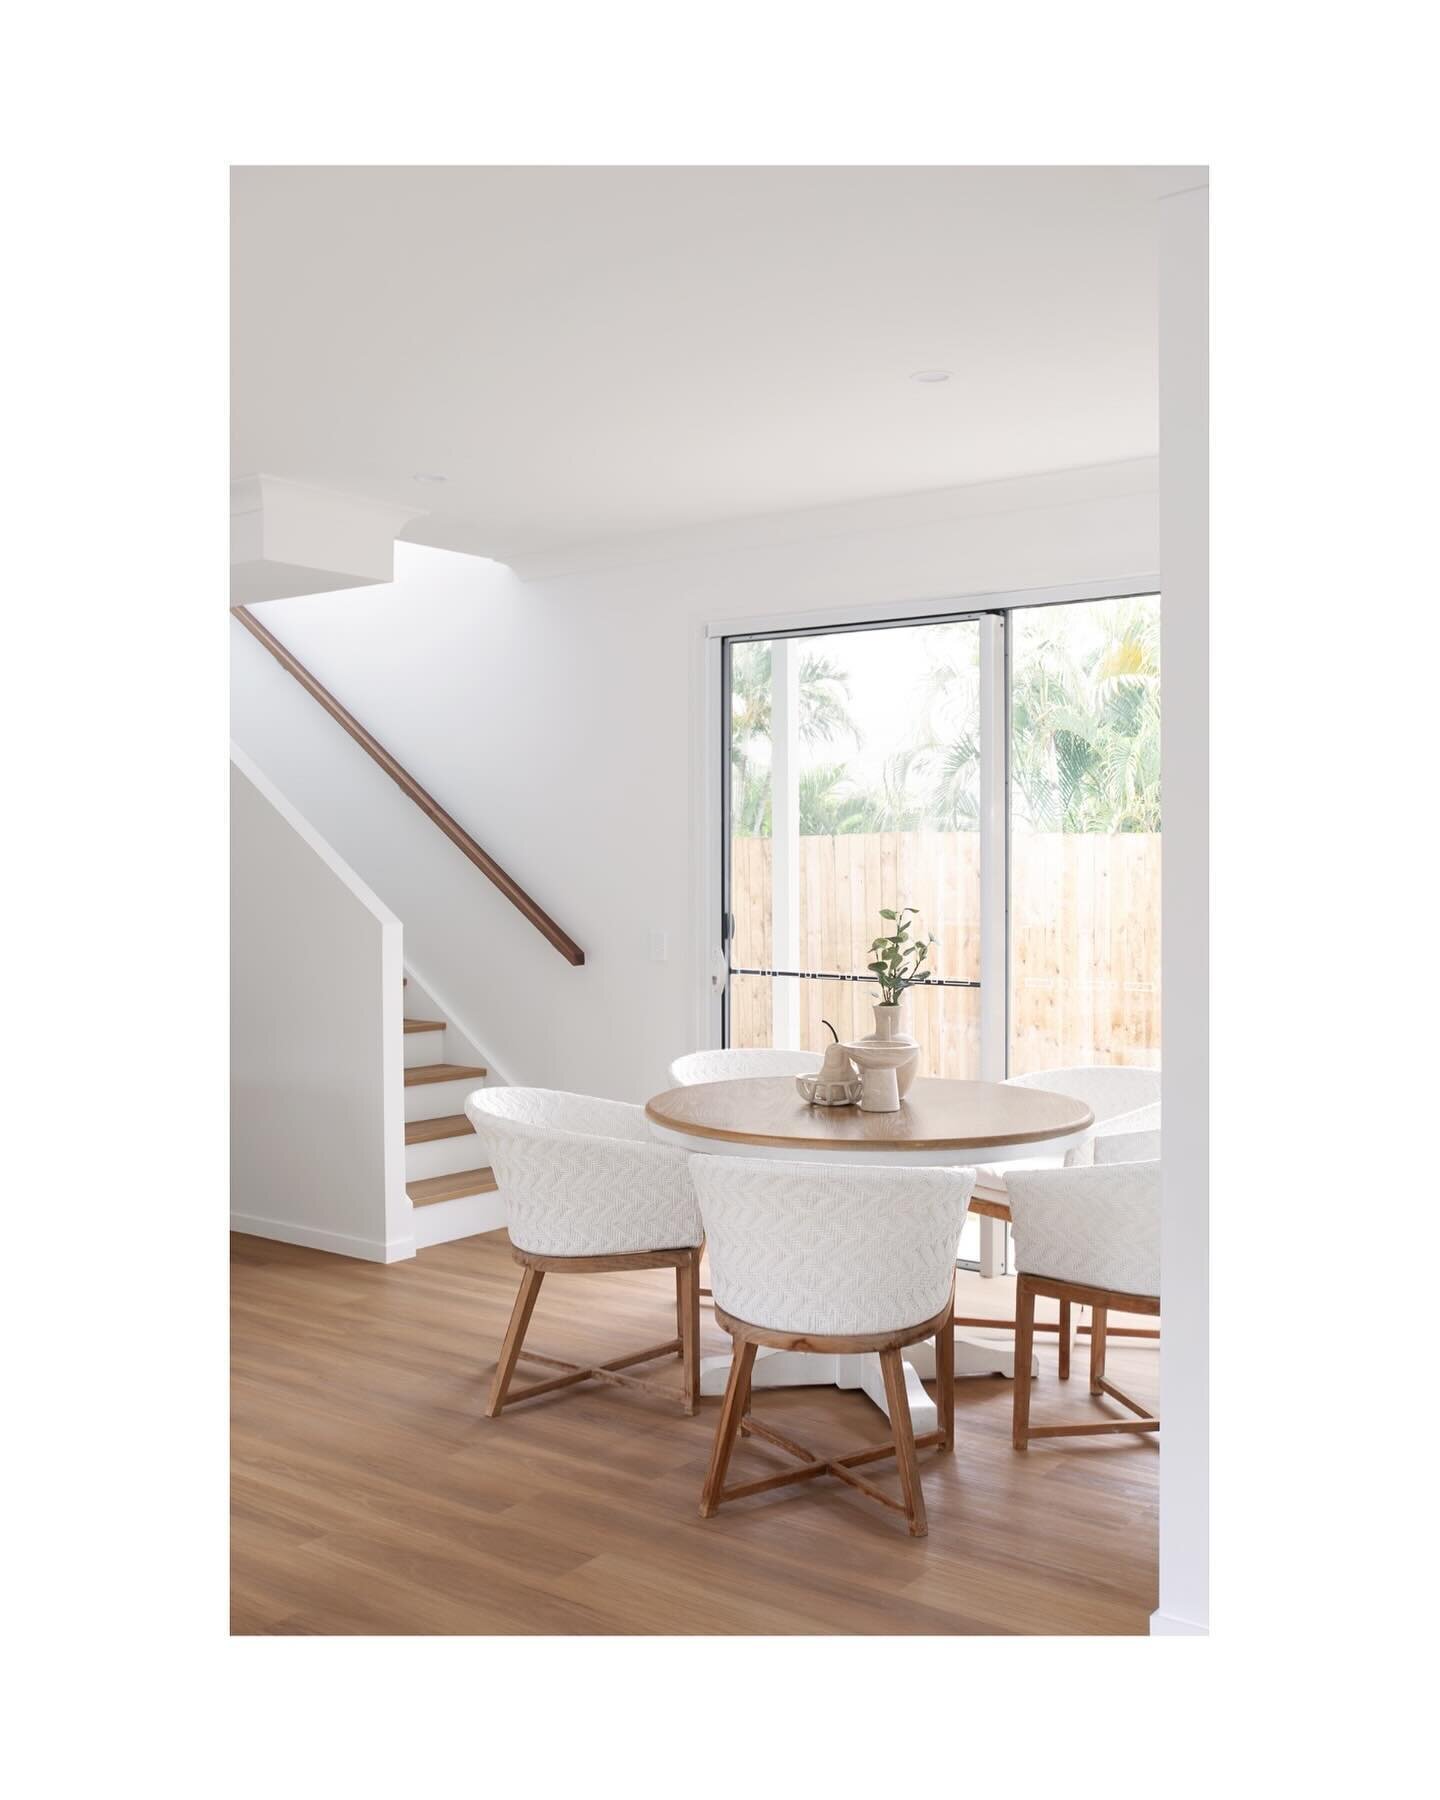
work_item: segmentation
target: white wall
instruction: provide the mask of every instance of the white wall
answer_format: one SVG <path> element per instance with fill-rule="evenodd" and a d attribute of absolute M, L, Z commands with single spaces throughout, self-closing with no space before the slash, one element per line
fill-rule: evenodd
<path fill-rule="evenodd" d="M 402 947 L 400 923 L 289 806 L 242 753 L 235 752 L 231 770 L 232 925 L 232 1229 L 382 1262 L 414 1254 L 411 1207 L 403 1185 Z"/>
<path fill-rule="evenodd" d="M 238 624 L 233 627 L 235 738 L 405 923 L 408 953 L 425 981 L 510 1078 L 640 1101 L 663 1086 L 669 1058 L 695 1045 L 705 932 L 697 897 L 706 847 L 696 785 L 702 749 L 701 641 L 705 623 L 780 612 L 824 617 L 830 611 L 1155 573 L 1158 564 L 1156 466 L 1147 461 L 790 516 L 551 561 L 558 573 L 521 575 L 501 565 L 399 543 L 393 586 L 270 603 L 258 615 L 584 947 L 586 966 L 569 967 Z M 668 934 L 669 961 L 649 961 L 647 933 Z"/>
<path fill-rule="evenodd" d="M 1208 1631 L 1209 1433 L 1209 668 L 1208 511 L 1208 192 L 1203 187 L 1162 201 L 1159 255 L 1162 639 L 1165 690 L 1162 733 L 1165 827 L 1162 901 L 1163 1087 L 1165 1144 L 1162 1267 L 1165 1338 L 1161 1362 L 1162 1470 L 1159 1607 L 1151 1626 L 1157 1634 L 1196 1635 Z"/>

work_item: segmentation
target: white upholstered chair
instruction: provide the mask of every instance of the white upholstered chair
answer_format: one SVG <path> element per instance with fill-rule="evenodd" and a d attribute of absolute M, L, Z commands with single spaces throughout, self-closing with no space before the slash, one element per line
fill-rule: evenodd
<path fill-rule="evenodd" d="M 1096 1123 L 1085 1141 L 1064 1153 L 1063 1167 L 1088 1166 L 1093 1160 L 1093 1140 L 1116 1129 L 1140 1129 L 1158 1125 L 1161 1094 L 1160 1070 L 1113 1065 L 1099 1066 L 1048 1070 L 1010 1077 L 1009 1084 L 1040 1089 L 1078 1099 L 1091 1108 Z M 1121 1122 L 1142 1111 L 1148 1115 L 1127 1125 Z"/>
<path fill-rule="evenodd" d="M 728 1048 L 690 1053 L 673 1060 L 668 1072 L 673 1086 L 678 1087 L 725 1080 L 818 1074 L 823 1059 L 819 1053 L 761 1048 Z M 703 1287 L 698 1291 L 705 1300 L 713 1299 L 711 1289 Z"/>
<path fill-rule="evenodd" d="M 818 1052 L 761 1049 L 725 1049 L 695 1052 L 675 1059 L 670 1066 L 670 1080 L 677 1087 L 715 1081 L 772 1076 L 818 1074 L 823 1059 Z"/>
<path fill-rule="evenodd" d="M 1129 1419 L 1109 1418 L 1094 1424 L 1030 1425 L 1030 1381 L 1018 1378 L 1014 1385 L 1013 1442 L 1016 1450 L 1027 1450 L 1029 1438 L 1159 1430 L 1159 1420 L 1105 1379 L 1107 1320 L 1110 1309 L 1153 1315 L 1160 1311 L 1160 1162 L 1113 1162 L 1088 1168 L 1024 1171 L 1009 1176 L 1008 1187 L 1018 1270 L 1016 1297 L 1016 1367 L 1028 1366 L 1032 1351 L 1037 1296 L 1091 1306 L 1090 1392 L 1109 1397 L 1139 1416 Z"/>
<path fill-rule="evenodd" d="M 699 1393 L 699 1272 L 703 1234 L 684 1152 L 653 1143 L 639 1106 L 536 1088 L 503 1087 L 477 1090 L 466 1099 L 466 1111 L 482 1143 L 507 1207 L 508 1235 L 523 1273 L 486 1412 L 497 1417 L 503 1406 L 592 1379 L 653 1393 L 669 1391 L 620 1371 L 673 1352 L 682 1358 L 683 1382 L 679 1395 L 687 1415 L 697 1412 Z M 597 1366 L 571 1363 L 523 1349 L 525 1335 L 545 1273 L 584 1273 L 664 1267 L 676 1270 L 677 1338 Z M 511 1394 L 510 1385 L 518 1361 L 529 1360 L 564 1372 Z"/>
<path fill-rule="evenodd" d="M 1152 1129 L 1138 1129 L 1107 1133 L 1096 1138 L 1094 1148 L 1096 1165 L 1153 1161 L 1159 1161 L 1161 1154 L 1161 1132 L 1158 1127 Z"/>
<path fill-rule="evenodd" d="M 974 1210 L 981 1214 L 981 1266 L 985 1275 L 1000 1273 L 998 1230 L 1007 1213 L 1006 1197 L 1010 1175 L 1027 1170 L 1087 1166 L 1100 1159 L 1097 1147 L 1103 1138 L 1119 1133 L 1159 1130 L 1161 1121 L 1161 1071 L 1114 1064 L 1048 1070 L 1010 1077 L 1009 1084 L 1037 1088 L 1079 1099 L 1089 1106 L 1096 1121 L 1084 1140 L 1060 1155 L 1042 1155 L 978 1168 Z M 1069 1301 L 1060 1302 L 1058 1327 L 1044 1326 L 1043 1330 L 1059 1329 L 1060 1379 L 1069 1378 L 1074 1325 Z M 983 1315 L 965 1315 L 956 1320 L 961 1326 L 994 1325 L 1000 1322 Z"/>
<path fill-rule="evenodd" d="M 917 1446 L 952 1450 L 954 1434 L 953 1303 L 955 1252 L 973 1181 L 973 1169 L 855 1169 L 772 1160 L 694 1154 L 689 1160 L 706 1233 L 717 1320 L 733 1337 L 735 1352 L 700 1507 L 706 1518 L 725 1502 L 828 1473 L 905 1516 L 912 1536 L 925 1536 L 928 1525 L 916 1458 Z M 751 1369 L 759 1346 L 832 1355 L 879 1353 L 893 1432 L 891 1443 L 845 1454 L 813 1453 L 750 1415 Z M 916 1440 L 910 1418 L 901 1349 L 934 1336 L 939 1429 Z M 727 1487 L 726 1473 L 738 1434 L 759 1438 L 798 1460 L 799 1468 Z M 900 1503 L 853 1472 L 855 1466 L 896 1456 L 903 1499 Z"/>
<path fill-rule="evenodd" d="M 728 1048 L 690 1053 L 671 1061 L 669 1076 L 674 1087 L 737 1079 L 818 1074 L 823 1059 L 819 1053 L 761 1048 Z M 714 1299 L 710 1289 L 702 1287 L 699 1294 L 706 1300 Z"/>

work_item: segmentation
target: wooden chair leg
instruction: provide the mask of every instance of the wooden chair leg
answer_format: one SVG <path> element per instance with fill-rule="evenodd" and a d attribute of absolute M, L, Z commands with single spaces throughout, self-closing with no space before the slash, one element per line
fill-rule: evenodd
<path fill-rule="evenodd" d="M 1035 1294 L 1026 1277 L 1022 1275 L 1017 1279 L 1016 1300 L 1012 1433 L 1013 1448 L 1020 1451 L 1027 1451 L 1031 1388 L 1031 1363 L 1033 1352 Z"/>
<path fill-rule="evenodd" d="M 954 1355 L 954 1327 L 948 1323 L 935 1339 L 936 1388 L 938 1421 L 945 1436 L 940 1447 L 943 1452 L 954 1451 L 954 1412 L 955 1390 Z"/>
<path fill-rule="evenodd" d="M 1071 1306 L 1070 1301 L 1062 1299 L 1059 1303 L 1059 1380 L 1069 1380 L 1072 1345 Z"/>
<path fill-rule="evenodd" d="M 904 1366 L 900 1350 L 892 1348 L 879 1352 L 900 1481 L 912 1537 L 928 1535 L 928 1523 L 924 1498 L 920 1480 L 914 1436 L 907 1395 Z"/>
<path fill-rule="evenodd" d="M 511 1382 L 543 1278 L 543 1272 L 527 1267 L 523 1269 L 520 1284 L 503 1344 L 486 1412 L 488 1417 L 497 1417 L 501 1411 Z"/>
<path fill-rule="evenodd" d="M 685 1411 L 688 1417 L 698 1413 L 700 1376 L 699 1339 L 700 1326 L 699 1311 L 699 1252 L 689 1263 L 677 1270 L 677 1307 L 679 1318 Z"/>
<path fill-rule="evenodd" d="M 1096 1305 L 1092 1311 L 1090 1355 L 1090 1374 L 1089 1387 L 1092 1394 L 1100 1393 L 1105 1372 L 1107 1340 L 1106 1336 L 1108 1309 Z"/>
<path fill-rule="evenodd" d="M 729 1462 L 741 1421 L 748 1406 L 751 1372 L 756 1353 L 756 1344 L 746 1342 L 736 1347 L 718 1424 L 709 1467 L 702 1492 L 700 1511 L 702 1517 L 711 1517 L 718 1507 Z"/>

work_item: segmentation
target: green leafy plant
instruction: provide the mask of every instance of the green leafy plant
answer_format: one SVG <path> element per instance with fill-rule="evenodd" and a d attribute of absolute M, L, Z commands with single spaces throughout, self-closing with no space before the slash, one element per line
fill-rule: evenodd
<path fill-rule="evenodd" d="M 931 971 L 925 967 L 931 945 L 937 941 L 932 934 L 925 938 L 911 937 L 911 919 L 918 916 L 918 909 L 908 906 L 898 910 L 880 909 L 880 917 L 893 923 L 895 928 L 892 935 L 877 937 L 870 946 L 877 958 L 866 966 L 876 976 L 884 1005 L 898 1005 L 907 987 L 928 982 Z"/>

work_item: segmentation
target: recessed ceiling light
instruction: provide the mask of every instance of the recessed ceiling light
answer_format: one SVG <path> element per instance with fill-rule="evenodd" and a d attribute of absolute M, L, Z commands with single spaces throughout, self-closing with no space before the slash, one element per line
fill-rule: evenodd
<path fill-rule="evenodd" d="M 951 372 L 946 369 L 931 368 L 916 371 L 911 374 L 910 379 L 917 382 L 927 384 L 934 384 L 943 383 L 949 380 Z"/>
<path fill-rule="evenodd" d="M 432 485 L 445 483 L 448 479 L 445 475 L 437 473 L 415 473 L 411 479 L 417 483 Z"/>

